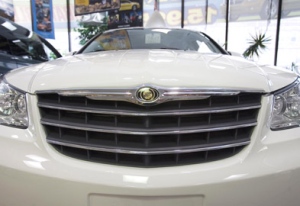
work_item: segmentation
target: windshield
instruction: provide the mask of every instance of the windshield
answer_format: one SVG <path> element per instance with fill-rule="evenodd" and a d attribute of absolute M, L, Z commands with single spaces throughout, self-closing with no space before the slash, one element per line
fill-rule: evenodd
<path fill-rule="evenodd" d="M 214 42 L 206 36 L 201 33 L 193 31 L 181 29 L 144 29 L 141 28 L 137 29 L 128 29 L 114 30 L 106 32 L 102 34 L 97 37 L 80 51 L 79 53 L 86 53 L 99 51 L 118 50 L 141 49 L 167 49 L 189 51 L 195 51 L 203 53 L 224 53 L 224 51 Z"/>

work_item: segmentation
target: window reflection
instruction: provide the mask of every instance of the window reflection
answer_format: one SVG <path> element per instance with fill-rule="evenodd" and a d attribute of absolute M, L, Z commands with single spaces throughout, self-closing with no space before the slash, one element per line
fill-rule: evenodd
<path fill-rule="evenodd" d="M 115 30 L 106 32 L 99 36 L 85 48 L 82 52 L 83 53 L 112 50 L 118 50 L 141 49 L 167 49 L 189 51 L 195 51 L 209 53 L 221 53 L 225 52 L 219 48 L 206 36 L 198 32 L 188 30 L 174 29 L 144 29 L 138 28 L 136 29 L 129 29 Z"/>

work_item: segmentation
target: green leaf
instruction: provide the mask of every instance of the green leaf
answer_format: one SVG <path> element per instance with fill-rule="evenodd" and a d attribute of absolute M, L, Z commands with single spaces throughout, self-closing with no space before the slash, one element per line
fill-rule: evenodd
<path fill-rule="evenodd" d="M 86 24 L 88 23 L 79 22 L 78 24 L 79 28 L 75 28 L 74 31 L 79 33 L 80 44 L 83 45 L 87 42 L 97 34 L 107 30 L 108 28 L 106 23 L 104 24 L 94 25 Z M 103 22 L 107 22 L 107 17 L 104 17 Z"/>
<path fill-rule="evenodd" d="M 265 33 L 263 34 L 259 33 L 254 36 L 251 35 L 251 39 L 249 41 L 248 39 L 248 44 L 250 44 L 248 48 L 244 51 L 243 56 L 246 58 L 252 58 L 255 56 L 259 57 L 260 53 L 267 48 L 266 45 L 267 43 L 271 41 L 271 39 L 267 37 L 266 37 Z"/>

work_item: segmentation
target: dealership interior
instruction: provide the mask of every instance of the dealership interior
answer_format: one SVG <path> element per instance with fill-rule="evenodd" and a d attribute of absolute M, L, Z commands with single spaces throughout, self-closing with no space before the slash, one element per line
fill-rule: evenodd
<path fill-rule="evenodd" d="M 0 206 L 221 206 L 300 206 L 300 0 L 0 0 Z"/>
<path fill-rule="evenodd" d="M 210 36 L 225 49 L 231 52 L 243 54 L 255 39 L 263 36 L 263 48 L 258 49 L 258 55 L 255 55 L 251 58 L 261 64 L 266 64 L 280 66 L 289 69 L 294 70 L 297 66 L 300 60 L 299 52 L 300 46 L 300 29 L 299 25 L 300 15 L 300 2 L 295 0 L 259 0 L 255 1 L 231 0 L 156 0 L 135 0 L 128 3 L 128 9 L 124 5 L 123 13 L 118 14 L 115 8 L 107 8 L 100 11 L 90 7 L 101 1 L 54 0 L 43 0 L 43 4 L 51 15 L 51 23 L 52 29 L 40 34 L 50 42 L 63 56 L 79 50 L 86 41 L 82 39 L 80 28 L 92 26 L 107 28 L 106 26 L 112 18 L 111 13 L 118 17 L 129 14 L 131 19 L 133 14 L 130 14 L 132 8 L 139 12 L 139 18 L 142 23 L 136 26 L 142 26 L 146 24 L 154 9 L 155 5 L 165 19 L 168 27 L 185 28 L 204 32 Z M 34 22 L 37 17 L 34 13 L 35 1 L 21 0 L 1 0 L 2 12 L 3 16 L 8 16 L 16 23 L 30 30 L 39 31 L 40 29 L 35 26 Z M 89 3 L 90 8 L 82 9 L 83 5 Z M 126 2 L 122 0 L 122 6 Z M 122 22 L 126 25 L 124 18 Z M 135 2 L 136 6 L 132 6 Z M 95 34 L 91 31 L 91 35 Z"/>

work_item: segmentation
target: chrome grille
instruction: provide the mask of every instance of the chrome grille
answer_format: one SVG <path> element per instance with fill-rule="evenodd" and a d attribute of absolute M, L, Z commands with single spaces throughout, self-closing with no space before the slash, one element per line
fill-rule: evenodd
<path fill-rule="evenodd" d="M 84 160 L 110 164 L 143 167 L 155 167 L 194 164 L 218 160 L 229 157 L 237 153 L 250 143 L 251 134 L 257 123 L 257 115 L 261 106 L 261 93 L 219 93 L 210 95 L 206 94 L 207 98 L 191 100 L 178 100 L 165 102 L 155 105 L 139 105 L 134 103 L 117 100 L 94 100 L 84 95 L 63 95 L 58 92 L 38 93 L 38 105 L 41 116 L 41 123 L 44 127 L 47 137 L 47 142 L 60 152 L 68 156 Z"/>

